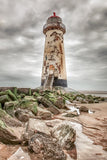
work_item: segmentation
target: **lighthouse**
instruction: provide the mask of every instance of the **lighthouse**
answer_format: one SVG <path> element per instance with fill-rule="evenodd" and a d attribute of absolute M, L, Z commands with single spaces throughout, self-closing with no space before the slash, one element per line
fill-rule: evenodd
<path fill-rule="evenodd" d="M 52 16 L 48 18 L 46 23 L 43 27 L 43 32 L 45 35 L 45 45 L 44 52 L 43 63 L 42 72 L 41 85 L 45 87 L 45 88 L 47 87 L 58 86 L 67 87 L 67 81 L 66 68 L 65 61 L 64 44 L 64 40 L 63 35 L 66 31 L 65 25 L 62 23 L 62 19 L 58 16 L 57 17 L 55 11 Z"/>

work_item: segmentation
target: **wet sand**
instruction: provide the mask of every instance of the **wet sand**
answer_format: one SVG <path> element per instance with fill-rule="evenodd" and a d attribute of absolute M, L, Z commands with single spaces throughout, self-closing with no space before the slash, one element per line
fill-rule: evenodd
<path fill-rule="evenodd" d="M 85 113 L 81 113 L 81 115 L 80 116 L 76 118 L 81 123 L 83 127 L 83 133 L 87 135 L 90 139 L 94 141 L 94 144 L 103 146 L 103 149 L 107 151 L 107 101 L 106 103 L 102 103 L 90 104 L 82 104 L 82 106 L 86 106 L 88 108 L 92 111 L 94 111 L 94 113 L 92 114 Z"/>

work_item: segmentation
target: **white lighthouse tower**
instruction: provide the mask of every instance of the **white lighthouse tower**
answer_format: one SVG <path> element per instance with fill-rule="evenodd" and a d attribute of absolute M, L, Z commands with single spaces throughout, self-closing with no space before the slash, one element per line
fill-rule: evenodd
<path fill-rule="evenodd" d="M 44 52 L 43 65 L 42 72 L 41 85 L 45 87 L 60 86 L 67 87 L 67 81 L 66 70 L 65 61 L 64 44 L 63 35 L 66 31 L 65 26 L 62 22 L 62 19 L 56 15 L 54 11 L 53 16 L 49 17 L 46 24 L 45 24 L 43 28 L 43 32 L 45 35 L 45 47 Z"/>

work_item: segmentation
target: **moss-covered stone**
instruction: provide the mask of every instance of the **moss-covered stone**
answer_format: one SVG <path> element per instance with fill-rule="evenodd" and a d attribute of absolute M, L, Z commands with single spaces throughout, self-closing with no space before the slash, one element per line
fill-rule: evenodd
<path fill-rule="evenodd" d="M 33 96 L 38 97 L 41 95 L 37 92 L 35 92 L 34 91 Z"/>
<path fill-rule="evenodd" d="M 0 103 L 3 104 L 6 102 L 9 102 L 10 100 L 9 96 L 7 95 L 3 95 L 1 96 L 0 97 Z"/>
<path fill-rule="evenodd" d="M 20 94 L 21 99 L 25 97 L 26 95 L 23 93 Z"/>
<path fill-rule="evenodd" d="M 0 119 L 5 117 L 6 115 L 7 117 L 7 113 L 5 112 L 6 111 L 0 108 Z"/>
<path fill-rule="evenodd" d="M 2 128 L 6 128 L 6 124 L 1 120 L 0 121 L 0 127 Z"/>
<path fill-rule="evenodd" d="M 17 99 L 14 93 L 13 94 L 11 90 L 5 90 L 7 91 L 0 92 L 0 96 L 7 95 L 13 100 L 17 100 Z"/>
<path fill-rule="evenodd" d="M 27 101 L 36 102 L 37 102 L 37 99 L 33 96 L 25 96 L 23 100 Z"/>
<path fill-rule="evenodd" d="M 14 87 L 13 92 L 16 97 L 17 97 L 17 87 Z"/>
<path fill-rule="evenodd" d="M 14 130 L 10 127 L 2 120 L 0 118 L 0 141 L 7 144 L 18 144 L 22 142 L 22 140 L 23 139 L 19 138 L 19 132 L 17 135 L 15 131 L 16 130 Z M 21 135 L 20 136 L 21 138 Z"/>
<path fill-rule="evenodd" d="M 32 93 L 31 92 L 31 88 L 29 88 L 28 94 L 30 97 Z"/>
<path fill-rule="evenodd" d="M 54 114 L 59 114 L 60 112 L 56 106 L 46 98 L 44 97 L 37 97 L 38 102 L 43 104 L 48 110 Z"/>
<path fill-rule="evenodd" d="M 16 105 L 18 105 L 19 102 L 17 101 L 9 101 L 11 102 L 7 102 L 4 104 L 4 108 L 9 115 L 14 116 L 14 109 Z"/>
<path fill-rule="evenodd" d="M 7 90 L 6 92 L 8 96 L 9 94 L 9 97 L 13 100 L 17 100 L 16 96 L 13 94 L 11 90 Z"/>
<path fill-rule="evenodd" d="M 105 98 L 103 97 L 100 98 L 101 101 L 105 101 Z"/>
<path fill-rule="evenodd" d="M 44 96 L 47 100 L 54 104 L 56 107 L 60 108 L 64 108 L 65 104 L 65 99 L 64 99 L 62 95 L 62 97 L 56 93 L 51 91 L 51 92 L 48 91 Z"/>
<path fill-rule="evenodd" d="M 16 106 L 23 109 L 27 109 L 32 111 L 36 116 L 37 112 L 37 104 L 38 106 L 37 102 L 32 102 L 28 100 L 21 100 L 23 101 L 19 102 L 20 103 Z"/>
<path fill-rule="evenodd" d="M 17 97 L 18 100 L 21 100 L 21 96 L 19 94 Z"/>
<path fill-rule="evenodd" d="M 0 120 L 2 120 L 5 124 L 9 126 L 17 127 L 20 126 L 18 127 L 22 126 L 21 122 L 20 122 L 16 119 L 12 117 L 8 114 L 7 113 L 5 110 L 1 109 L 0 110 Z"/>

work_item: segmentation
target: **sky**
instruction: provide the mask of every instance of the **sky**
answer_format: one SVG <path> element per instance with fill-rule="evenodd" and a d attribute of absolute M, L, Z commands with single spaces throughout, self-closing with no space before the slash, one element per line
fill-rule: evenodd
<path fill-rule="evenodd" d="M 57 12 L 55 13 L 62 18 L 62 20 L 66 27 L 66 34 L 64 34 L 64 44 L 66 61 L 67 77 L 68 83 L 68 87 L 72 88 L 76 90 L 103 90 L 107 91 L 107 0 L 0 0 L 0 87 L 6 86 L 27 87 L 35 88 L 40 86 L 42 69 L 43 57 L 45 40 L 45 36 L 43 33 L 43 26 L 46 22 L 47 18 L 52 15 L 53 12 Z"/>

